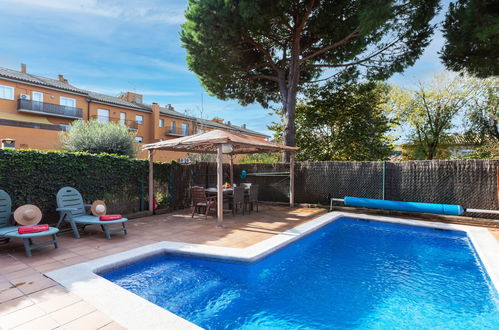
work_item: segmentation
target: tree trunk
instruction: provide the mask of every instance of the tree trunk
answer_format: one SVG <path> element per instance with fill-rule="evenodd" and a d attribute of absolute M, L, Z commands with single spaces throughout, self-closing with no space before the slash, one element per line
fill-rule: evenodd
<path fill-rule="evenodd" d="M 296 142 L 295 138 L 296 134 L 295 119 L 296 102 L 298 87 L 300 73 L 299 58 L 299 51 L 294 50 L 294 55 L 291 56 L 290 71 L 289 70 L 287 85 L 284 79 L 284 74 L 281 74 L 279 78 L 279 85 L 283 109 L 284 120 L 283 141 L 284 145 L 289 146 L 296 146 Z M 282 160 L 285 164 L 290 162 L 290 153 L 284 151 Z"/>

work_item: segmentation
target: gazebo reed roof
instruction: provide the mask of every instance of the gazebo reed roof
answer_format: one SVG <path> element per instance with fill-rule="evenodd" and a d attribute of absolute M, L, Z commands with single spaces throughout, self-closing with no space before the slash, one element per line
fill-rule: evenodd
<path fill-rule="evenodd" d="M 214 130 L 207 132 L 158 142 L 144 145 L 143 150 L 164 150 L 179 151 L 197 153 L 217 153 L 217 149 L 220 144 L 232 144 L 232 150 L 231 154 L 267 153 L 272 152 L 296 151 L 300 148 L 286 146 L 237 133 L 220 130 Z"/>

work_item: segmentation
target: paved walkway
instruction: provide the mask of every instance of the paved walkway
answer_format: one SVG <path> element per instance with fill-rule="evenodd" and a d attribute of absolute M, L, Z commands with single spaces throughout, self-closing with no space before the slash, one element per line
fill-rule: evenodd
<path fill-rule="evenodd" d="M 260 212 L 253 212 L 249 215 L 234 217 L 227 213 L 224 229 L 214 227 L 217 220 L 212 217 L 197 216 L 192 220 L 189 210 L 131 220 L 128 223 L 129 235 L 125 236 L 121 234 L 116 235 L 110 240 L 106 240 L 103 233 L 97 228 L 88 227 L 84 232 L 81 239 L 75 239 L 70 232 L 59 235 L 59 249 L 47 247 L 33 251 L 33 258 L 26 258 L 21 240 L 13 240 L 8 244 L 0 245 L 0 329 L 34 329 L 38 330 L 49 329 L 122 329 L 124 328 L 87 303 L 43 275 L 45 272 L 160 241 L 176 241 L 229 247 L 244 248 L 312 219 L 325 212 L 321 209 L 291 209 L 284 207 L 261 205 Z"/>

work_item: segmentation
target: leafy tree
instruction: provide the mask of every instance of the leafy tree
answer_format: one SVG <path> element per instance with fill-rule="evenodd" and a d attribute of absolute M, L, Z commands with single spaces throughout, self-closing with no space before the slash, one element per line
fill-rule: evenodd
<path fill-rule="evenodd" d="M 279 154 L 277 153 L 262 153 L 258 154 L 250 154 L 244 155 L 240 162 L 242 164 L 263 163 L 268 163 L 272 164 L 280 162 L 279 161 Z"/>
<path fill-rule="evenodd" d="M 499 75 L 499 2 L 492 0 L 459 0 L 454 3 L 450 3 L 449 7 L 443 27 L 444 36 L 448 40 L 441 53 L 441 58 L 448 69 L 454 71 L 460 71 L 465 70 L 480 77 L 486 77 L 494 75 Z"/>
<path fill-rule="evenodd" d="M 467 117 L 469 122 L 470 132 L 481 135 L 499 144 L 499 99 L 497 91 L 499 84 L 499 78 L 490 78 L 488 79 L 474 79 L 478 93 L 477 97 L 473 99 L 467 113 Z"/>
<path fill-rule="evenodd" d="M 391 122 L 385 115 L 385 107 L 389 90 L 388 85 L 382 83 L 370 82 L 359 83 L 349 82 L 350 78 L 346 77 L 338 81 L 329 82 L 323 86 L 315 86 L 309 89 L 303 102 L 299 102 L 296 109 L 297 145 L 301 148 L 296 158 L 300 160 L 329 161 L 336 160 L 351 161 L 383 160 L 388 158 L 392 150 L 391 139 L 387 134 L 391 127 Z M 282 125 L 274 125 L 270 127 L 281 135 Z"/>
<path fill-rule="evenodd" d="M 391 0 L 376 1 L 354 0 L 189 0 L 181 33 L 181 39 L 187 51 L 187 62 L 190 69 L 197 74 L 203 85 L 211 94 L 223 99 L 238 99 L 242 105 L 258 102 L 265 107 L 275 102 L 281 102 L 284 119 L 283 140 L 286 145 L 295 146 L 295 111 L 297 96 L 301 86 L 319 79 L 323 70 L 332 71 L 361 68 L 368 78 L 385 78 L 396 72 L 400 72 L 414 63 L 428 44 L 434 27 L 430 22 L 439 8 L 438 0 L 417 0 L 413 1 Z"/>
<path fill-rule="evenodd" d="M 134 142 L 135 134 L 130 131 L 128 127 L 119 123 L 110 122 L 104 123 L 97 120 L 84 121 L 79 120 L 72 123 L 68 131 L 61 134 L 61 140 L 63 149 L 74 152 L 81 151 L 92 153 L 104 153 L 130 156 L 134 157 L 137 151 Z"/>
<path fill-rule="evenodd" d="M 436 157 L 441 143 L 441 139 L 453 128 L 453 120 L 459 112 L 463 112 L 477 94 L 476 88 L 464 77 L 457 76 L 453 78 L 446 75 L 441 75 L 435 77 L 431 83 L 427 84 L 419 83 L 418 89 L 414 91 L 406 91 L 394 88 L 389 103 L 392 110 L 400 122 L 404 122 L 409 126 L 410 132 L 410 138 L 414 145 L 415 154 L 422 153 L 425 159 L 431 160 Z"/>

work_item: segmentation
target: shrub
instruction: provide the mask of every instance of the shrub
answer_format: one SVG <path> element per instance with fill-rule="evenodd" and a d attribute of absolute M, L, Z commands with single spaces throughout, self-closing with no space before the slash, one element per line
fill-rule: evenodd
<path fill-rule="evenodd" d="M 119 123 L 110 122 L 104 123 L 97 120 L 84 121 L 79 120 L 72 123 L 69 130 L 61 134 L 61 141 L 64 150 L 75 152 L 87 152 L 96 154 L 105 153 L 121 155 L 125 155 L 133 158 L 137 152 L 135 144 L 135 134 L 130 131 L 128 127 Z"/>
<path fill-rule="evenodd" d="M 27 203 L 32 203 L 41 208 L 44 213 L 44 222 L 53 222 L 57 216 L 55 212 L 56 204 L 56 194 L 61 187 L 70 186 L 79 190 L 86 202 L 90 203 L 98 199 L 104 200 L 111 211 L 125 214 L 141 210 L 141 205 L 147 210 L 147 192 L 148 164 L 146 160 L 131 159 L 127 156 L 123 156 L 103 154 L 92 154 L 83 152 L 20 150 L 0 150 L 0 188 L 8 192 L 12 198 L 14 208 Z M 169 206 L 169 199 L 163 196 L 167 193 L 171 178 L 176 176 L 171 173 L 172 163 L 154 163 L 154 171 L 155 185 L 158 194 L 162 193 L 159 208 L 165 208 Z"/>

